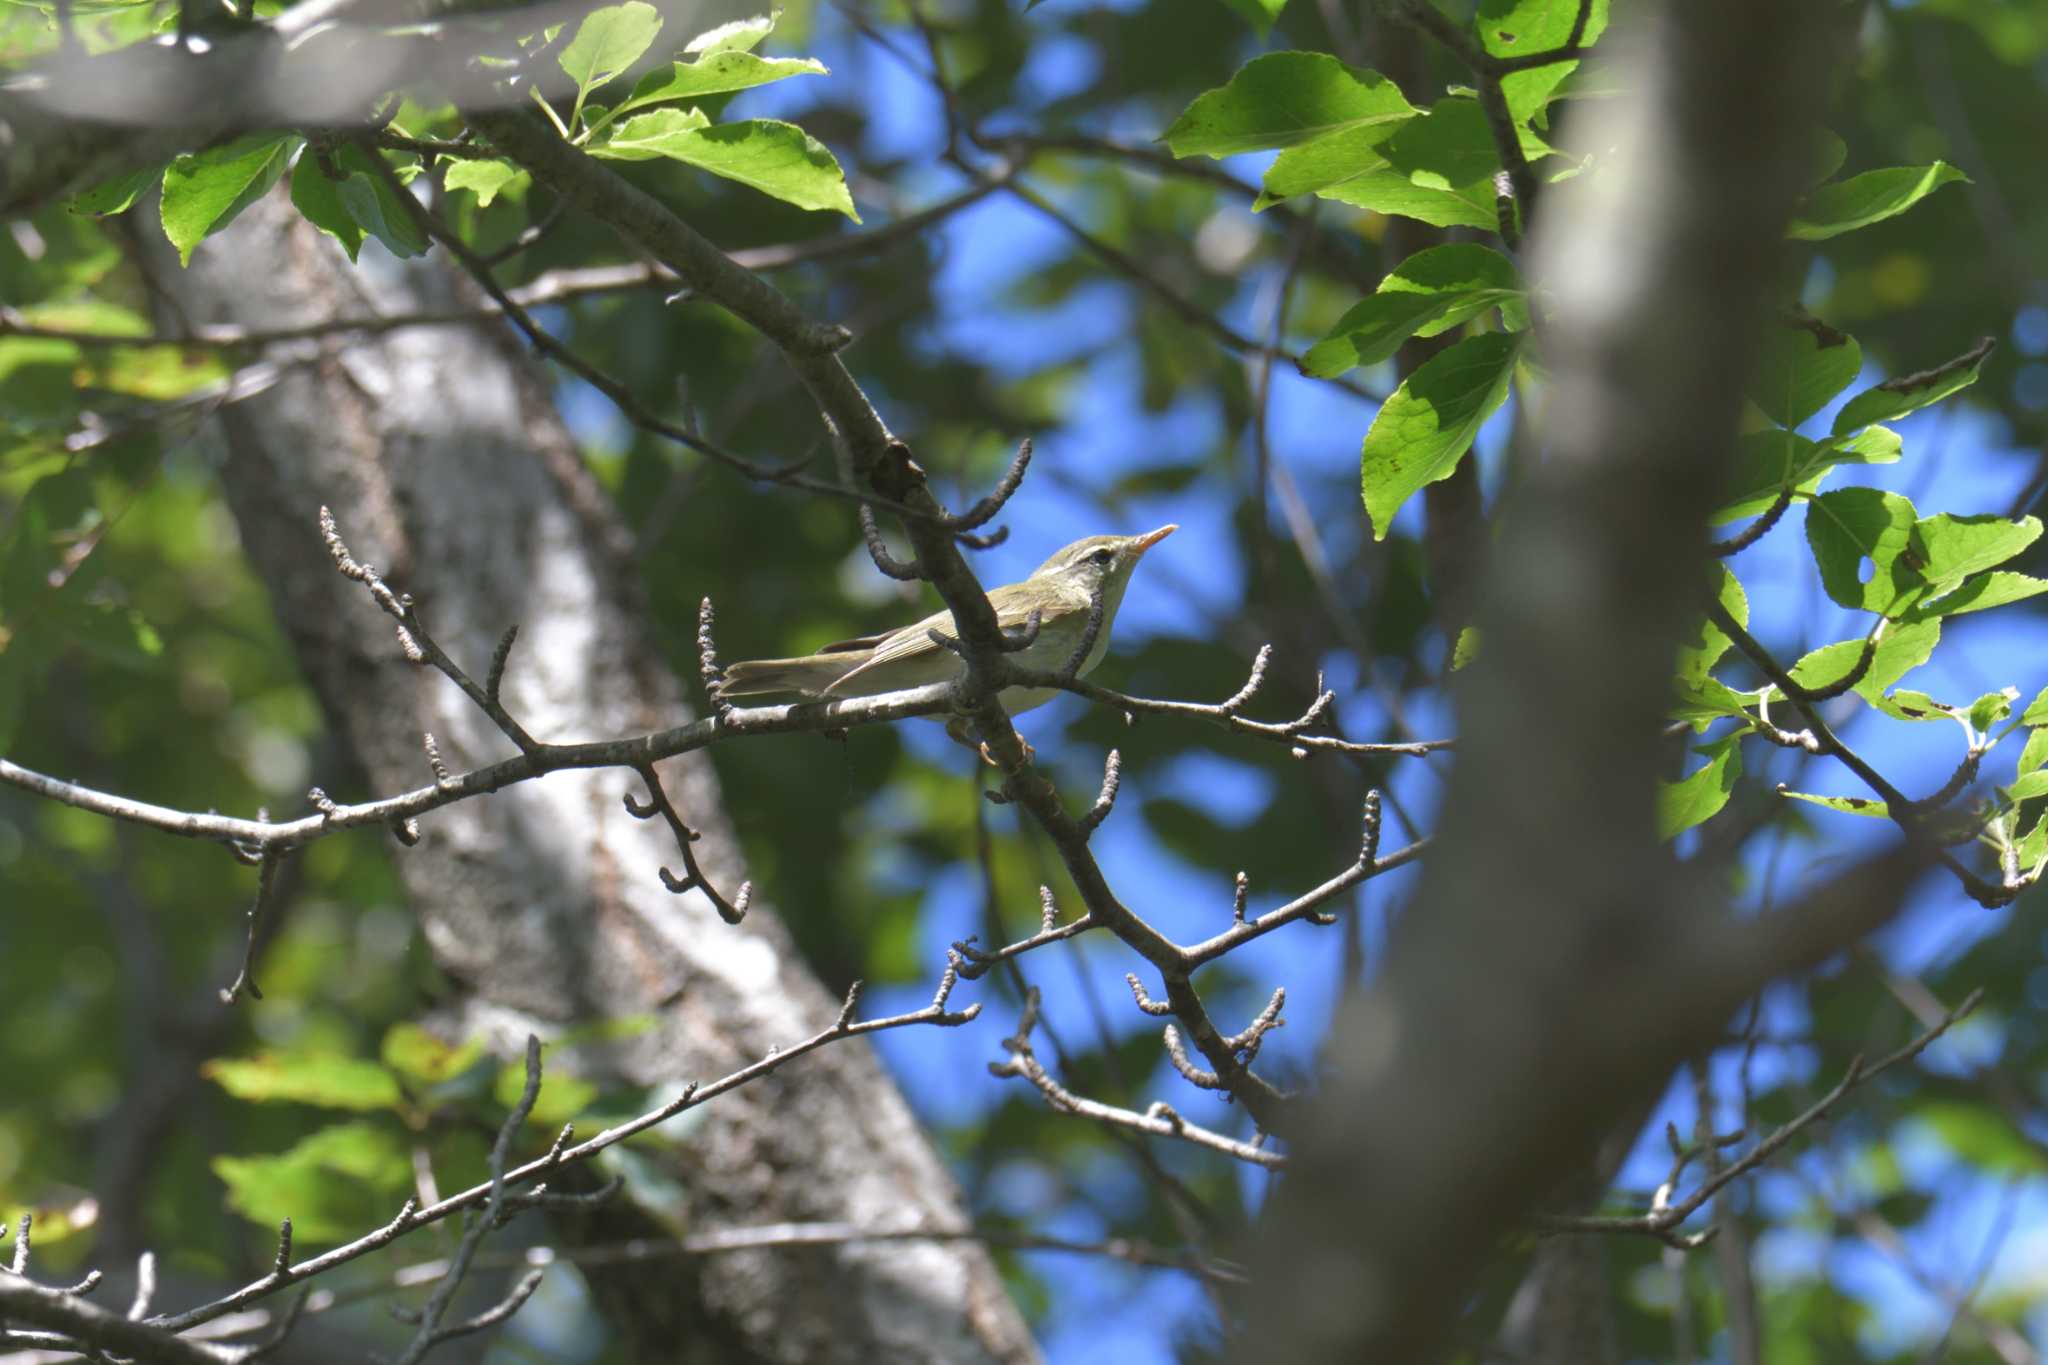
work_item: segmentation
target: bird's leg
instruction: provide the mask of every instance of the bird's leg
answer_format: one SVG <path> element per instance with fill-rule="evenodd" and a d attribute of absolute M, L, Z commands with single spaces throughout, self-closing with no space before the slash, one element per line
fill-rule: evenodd
<path fill-rule="evenodd" d="M 963 715 L 956 714 L 946 721 L 947 735 L 956 742 L 968 747 L 977 748 L 983 760 L 992 767 L 1000 766 L 985 741 L 977 743 L 972 739 L 967 718 Z M 1018 739 L 1023 751 L 1024 762 L 1031 763 L 1035 758 L 1035 748 L 1019 734 Z"/>
<path fill-rule="evenodd" d="M 1035 759 L 1035 750 L 1029 741 L 1019 735 L 1018 739 L 1023 752 L 1023 759 L 1026 764 L 1032 763 Z M 1000 767 L 998 761 L 993 755 L 985 741 L 979 745 L 979 751 L 984 761 L 993 767 Z"/>

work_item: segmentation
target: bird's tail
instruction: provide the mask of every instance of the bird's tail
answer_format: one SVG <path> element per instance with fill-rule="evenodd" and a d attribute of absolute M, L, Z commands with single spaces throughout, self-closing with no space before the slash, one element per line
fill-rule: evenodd
<path fill-rule="evenodd" d="M 860 655 L 827 654 L 789 658 L 740 661 L 726 666 L 719 692 L 725 696 L 734 696 L 792 692 L 817 696 L 862 660 Z"/>

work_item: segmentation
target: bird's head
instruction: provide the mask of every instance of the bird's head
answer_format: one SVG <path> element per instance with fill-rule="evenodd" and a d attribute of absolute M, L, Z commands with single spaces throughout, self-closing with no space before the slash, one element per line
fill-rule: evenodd
<path fill-rule="evenodd" d="M 1121 596 L 1134 568 L 1147 550 L 1177 529 L 1177 525 L 1169 524 L 1153 531 L 1139 535 L 1097 535 L 1071 543 L 1048 558 L 1032 575 L 1034 579 L 1051 577 L 1074 584 L 1092 598 L 1099 584 L 1112 606 Z"/>

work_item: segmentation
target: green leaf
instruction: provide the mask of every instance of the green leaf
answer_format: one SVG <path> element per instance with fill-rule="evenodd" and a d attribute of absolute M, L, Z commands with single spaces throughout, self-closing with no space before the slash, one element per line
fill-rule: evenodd
<path fill-rule="evenodd" d="M 380 1047 L 380 1057 L 385 1066 L 402 1076 L 424 1085 L 436 1085 L 458 1076 L 476 1063 L 483 1053 L 483 1042 L 473 1039 L 459 1047 L 450 1045 L 418 1025 L 410 1022 L 400 1022 L 387 1030 Z"/>
<path fill-rule="evenodd" d="M 2048 771 L 2041 771 L 2037 769 L 2023 773 L 2009 786 L 2001 789 L 2008 805 L 2016 805 L 2048 794 Z"/>
<path fill-rule="evenodd" d="M 376 1062 L 337 1055 L 308 1053 L 290 1054 L 268 1053 L 245 1059 L 217 1058 L 202 1064 L 201 1073 L 238 1098 L 259 1101 L 288 1101 L 324 1107 L 365 1111 L 393 1109 L 401 1103 L 400 1089 L 390 1072 Z"/>
<path fill-rule="evenodd" d="M 1375 364 L 1393 355 L 1410 336 L 1434 336 L 1492 307 L 1502 307 L 1510 326 L 1527 324 L 1525 297 L 1516 269 L 1505 257 L 1481 245 L 1462 243 L 1436 247 L 1411 255 L 1380 283 L 1378 292 L 1352 308 L 1304 357 L 1302 371 L 1318 377 L 1330 377 L 1354 366 Z"/>
<path fill-rule="evenodd" d="M 2021 716 L 2021 723 L 2028 727 L 2048 726 L 2048 688 L 2044 688 L 2029 704 Z"/>
<path fill-rule="evenodd" d="M 1811 417 L 1857 378 L 1862 361 L 1860 346 L 1849 336 L 1817 322 L 1804 324 L 1789 322 L 1768 328 L 1751 397 L 1758 408 L 1782 427 L 1795 428 Z"/>
<path fill-rule="evenodd" d="M 229 1205 L 244 1216 L 271 1229 L 288 1217 L 298 1238 L 308 1242 L 333 1242 L 363 1231 L 380 1216 L 364 1211 L 404 1192 L 411 1184 L 411 1165 L 401 1137 L 379 1125 L 359 1121 L 322 1128 L 280 1155 L 251 1157 L 217 1156 L 210 1165 L 227 1188 Z"/>
<path fill-rule="evenodd" d="M 1420 116 L 1403 123 L 1381 149 L 1390 166 L 1420 187 L 1444 190 L 1484 183 L 1490 190 L 1492 177 L 1500 168 L 1499 156 L 1484 112 L 1475 99 L 1450 97 L 1440 101 Z"/>
<path fill-rule="evenodd" d="M 1702 731 L 1713 722 L 1726 717 L 1747 718 L 1752 698 L 1737 692 L 1714 678 L 1688 679 L 1681 677 L 1675 679 L 1670 714 L 1676 719 L 1692 724 L 1697 731 Z"/>
<path fill-rule="evenodd" d="M 97 659 L 118 667 L 142 671 L 150 670 L 163 652 L 161 637 L 134 608 L 102 602 L 77 603 L 62 615 L 62 628 L 70 641 Z"/>
<path fill-rule="evenodd" d="M 547 1127 L 558 1127 L 585 1114 L 598 1097 L 598 1089 L 588 1081 L 562 1072 L 557 1068 L 546 1071 L 541 1089 L 529 1117 L 529 1123 Z M 509 1064 L 500 1069 L 493 1090 L 494 1098 L 507 1110 L 514 1108 L 522 1096 L 525 1082 L 524 1064 Z"/>
<path fill-rule="evenodd" d="M 1910 722 L 1930 722 L 1944 720 L 1959 720 L 1964 714 L 1962 709 L 1938 700 L 1926 693 L 1910 689 L 1898 689 L 1871 699 L 1874 706 L 1885 714 L 1900 720 Z"/>
<path fill-rule="evenodd" d="M 1282 52 L 1258 57 L 1239 69 L 1225 86 L 1198 95 L 1163 136 L 1174 156 L 1206 155 L 1218 158 L 1247 151 L 1292 147 L 1347 130 L 1382 127 L 1389 135 L 1416 112 L 1393 83 L 1374 71 L 1351 67 L 1326 53 Z"/>
<path fill-rule="evenodd" d="M 99 217 L 109 216 L 125 211 L 144 193 L 161 179 L 166 168 L 164 164 L 155 164 L 102 183 L 73 197 L 68 203 L 72 211 Z"/>
<path fill-rule="evenodd" d="M 1999 691 L 1985 694 L 1976 699 L 1969 708 L 1968 717 L 1971 727 L 1980 734 L 1989 730 L 1992 725 L 2009 715 L 2013 704 L 2017 700 L 2018 690 L 2012 686 Z"/>
<path fill-rule="evenodd" d="M 1282 150 L 1268 168 L 1262 180 L 1262 190 L 1253 207 L 1259 212 L 1272 204 L 1300 194 L 1314 193 L 1327 198 L 1337 198 L 1336 189 L 1357 178 L 1388 174 L 1389 164 L 1378 148 L 1399 129 L 1399 123 L 1384 122 L 1357 126 Z"/>
<path fill-rule="evenodd" d="M 1810 154 L 1810 163 L 1806 172 L 1809 183 L 1818 184 L 1839 170 L 1847 155 L 1847 146 L 1842 138 L 1827 128 L 1815 129 Z"/>
<path fill-rule="evenodd" d="M 1487 53 L 1509 58 L 1554 50 L 1567 44 L 1578 17 L 1578 0 L 1483 0 L 1473 24 Z M 1579 64 L 1574 59 L 1511 73 L 1502 80 L 1502 88 L 1511 116 L 1520 124 L 1542 110 L 1556 88 Z M 1592 0 L 1580 41 L 1581 47 L 1592 45 L 1605 30 L 1608 20 L 1609 0 Z"/>
<path fill-rule="evenodd" d="M 1843 813 L 1881 819 L 1889 818 L 1889 812 L 1884 802 L 1868 797 L 1841 797 L 1804 793 L 1781 788 L 1779 793 L 1786 797 L 1821 806 Z"/>
<path fill-rule="evenodd" d="M 1266 38 L 1288 0 L 1224 0 L 1225 4 L 1249 23 L 1260 38 Z"/>
<path fill-rule="evenodd" d="M 338 241 L 352 262 L 356 260 L 365 235 L 342 201 L 338 183 L 329 177 L 319 164 L 319 158 L 309 152 L 301 155 L 293 171 L 290 192 L 293 204 L 309 222 Z"/>
<path fill-rule="evenodd" d="M 400 201 L 400 193 L 370 166 L 370 157 L 377 154 L 349 144 L 335 154 L 339 168 L 348 173 L 337 188 L 338 195 L 353 220 L 400 259 L 424 255 L 431 243 L 408 204 Z"/>
<path fill-rule="evenodd" d="M 1451 668 L 1452 673 L 1461 670 L 1478 657 L 1482 642 L 1482 638 L 1478 628 L 1466 627 L 1460 631 L 1454 646 Z"/>
<path fill-rule="evenodd" d="M 1404 502 L 1426 484 L 1447 477 L 1470 446 L 1481 425 L 1504 402 L 1519 346 L 1518 338 L 1501 334 L 1487 334 L 1464 339 L 1423 363 L 1380 408 L 1363 442 L 1361 471 L 1364 500 L 1377 539 L 1384 539 L 1394 516 Z"/>
<path fill-rule="evenodd" d="M 1439 226 L 1498 227 L 1493 177 L 1499 163 L 1485 118 L 1474 99 L 1452 97 L 1393 126 L 1392 136 L 1345 133 L 1281 155 L 1270 168 L 1255 210 L 1294 193 L 1305 192 L 1382 213 L 1412 217 Z M 1543 155 L 1549 150 L 1531 134 L 1524 139 L 1531 156 Z"/>
<path fill-rule="evenodd" d="M 1667 839 L 1710 818 L 1724 807 L 1742 770 L 1738 734 L 1730 736 L 1698 749 L 1709 758 L 1704 766 L 1677 782 L 1658 782 L 1657 825 L 1659 839 Z"/>
<path fill-rule="evenodd" d="M 1993 571 L 1968 580 L 1958 589 L 1934 600 L 1920 602 L 1902 615 L 1902 619 L 1917 620 L 1956 615 L 1989 609 L 2048 592 L 2048 580 L 2010 571 Z"/>
<path fill-rule="evenodd" d="M 1962 583 L 1966 578 L 2002 563 L 2016 555 L 2040 537 L 2043 525 L 2030 515 L 2016 522 L 1991 515 L 1968 515 L 1936 514 L 1916 522 L 1911 541 L 1919 574 L 1933 594 L 1946 591 Z"/>
<path fill-rule="evenodd" d="M 1681 680 L 1693 683 L 1703 682 L 1733 642 L 1703 615 L 1697 619 L 1696 631 L 1682 641 L 1675 675 Z M 1749 620 L 1749 603 L 1741 583 L 1725 564 L 1717 565 L 1721 579 L 1716 595 L 1718 602 L 1738 624 L 1746 627 Z"/>
<path fill-rule="evenodd" d="M 1853 397 L 1838 413 L 1832 427 L 1837 435 L 1850 432 L 1868 423 L 1892 420 L 1939 401 L 1976 382 L 1982 364 L 1995 346 L 1994 338 L 1982 338 L 1969 352 L 1932 369 L 1886 381 Z"/>
<path fill-rule="evenodd" d="M 775 26 L 780 10 L 769 14 L 728 22 L 696 36 L 684 48 L 685 55 L 699 56 L 728 51 L 749 51 L 765 39 Z"/>
<path fill-rule="evenodd" d="M 1802 240 L 1824 240 L 1900 214 L 1943 185 L 1956 181 L 1968 181 L 1968 177 L 1951 165 L 1938 160 L 1928 166 L 1892 168 L 1866 172 L 1844 181 L 1821 185 L 1812 192 L 1788 231 L 1791 238 Z"/>
<path fill-rule="evenodd" d="M 803 74 L 830 74 L 820 61 L 808 58 L 765 59 L 743 51 L 719 51 L 694 62 L 673 64 L 669 69 L 651 71 L 638 82 L 631 94 L 608 114 L 613 119 L 644 108 L 752 88 Z"/>
<path fill-rule="evenodd" d="M 587 149 L 596 157 L 627 160 L 674 159 L 744 184 L 802 208 L 835 210 L 859 222 L 838 163 L 830 151 L 795 125 L 773 120 L 750 120 L 711 126 L 701 111 L 666 108 L 635 116 L 615 126 L 612 137 Z"/>
<path fill-rule="evenodd" d="M 557 55 L 560 67 L 579 86 L 576 103 L 579 110 L 589 91 L 613 79 L 647 52 L 662 27 L 662 15 L 653 5 L 637 0 L 628 0 L 625 4 L 595 9 L 585 16 L 571 42 Z"/>
<path fill-rule="evenodd" d="M 1439 227 L 1461 226 L 1493 231 L 1499 224 L 1496 199 L 1490 178 L 1455 189 L 1441 189 L 1417 185 L 1406 175 L 1390 168 L 1382 168 L 1350 178 L 1317 193 L 1319 197 L 1384 214 L 1407 217 Z"/>
<path fill-rule="evenodd" d="M 452 160 L 446 170 L 444 183 L 447 191 L 468 190 L 475 194 L 479 206 L 487 208 L 501 191 L 528 174 L 524 169 L 506 161 L 491 159 Z"/>
<path fill-rule="evenodd" d="M 1841 463 L 1879 464 L 1897 462 L 1903 447 L 1899 437 L 1887 428 L 1872 425 L 1853 437 L 1831 437 L 1818 442 L 1775 427 L 1744 433 L 1738 438 L 1734 499 L 1710 518 L 1716 525 L 1765 511 L 1787 485 L 1806 495 L 1816 491 L 1826 473 Z"/>
<path fill-rule="evenodd" d="M 1936 619 L 1887 625 L 1868 669 L 1853 690 L 1867 699 L 1876 699 L 1907 673 L 1927 661 L 1940 639 L 1940 621 Z M 1794 682 L 1809 690 L 1825 690 L 1848 675 L 1861 657 L 1865 640 L 1857 638 L 1820 647 L 1801 657 L 1789 671 Z M 1769 694 L 1774 703 L 1783 701 L 1783 694 L 1774 687 Z"/>
<path fill-rule="evenodd" d="M 2033 1139 L 2016 1129 L 2007 1118 L 1988 1104 L 1964 1100 L 1921 1100 L 1913 1109 L 1913 1118 L 1932 1127 L 1943 1143 L 1972 1168 L 1989 1176 L 2039 1173 L 2048 1163 Z"/>
<path fill-rule="evenodd" d="M 181 264 L 189 264 L 192 252 L 203 238 L 227 226 L 242 211 L 275 184 L 300 140 L 292 135 L 254 134 L 197 154 L 177 157 L 165 170 L 159 217 L 168 239 L 178 249 Z"/>
<path fill-rule="evenodd" d="M 2028 738 L 2017 764 L 2017 773 L 2023 776 L 2039 769 L 2048 762 L 2048 728 L 2034 728 L 2029 731 Z M 2034 706 L 2039 707 L 2041 699 L 2037 698 Z M 2034 708 L 2030 707 L 2029 714 Z"/>
<path fill-rule="evenodd" d="M 1899 560 L 1911 542 L 1915 525 L 1914 508 L 1906 497 L 1872 488 L 1851 488 L 1821 494 L 1811 500 L 1806 521 L 1807 538 L 1829 598 L 1844 606 L 1881 613 L 1917 586 L 1917 574 Z M 1861 581 L 1861 564 L 1867 559 L 1875 568 L 1867 582 Z"/>

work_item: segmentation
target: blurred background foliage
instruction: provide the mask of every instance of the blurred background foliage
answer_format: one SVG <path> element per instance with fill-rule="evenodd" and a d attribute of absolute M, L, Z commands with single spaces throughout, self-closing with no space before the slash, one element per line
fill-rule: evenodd
<path fill-rule="evenodd" d="M 985 170 L 999 158 L 1116 258 L 1000 189 L 930 230 L 776 273 L 804 308 L 854 328 L 853 368 L 957 506 L 981 494 L 1026 435 L 1039 454 L 983 578 L 1009 582 L 1076 535 L 1183 523 L 1139 575 L 1102 680 L 1143 694 L 1213 700 L 1238 688 L 1260 643 L 1277 646 L 1262 715 L 1295 715 L 1326 676 L 1354 739 L 1446 734 L 1448 644 L 1431 620 L 1414 516 L 1374 544 L 1359 508 L 1356 454 L 1372 405 L 1219 341 L 1190 311 L 1297 354 L 1386 269 L 1383 220 L 1339 206 L 1253 216 L 1258 158 L 1163 169 L 1155 139 L 1189 101 L 1260 50 L 1313 47 L 1371 66 L 1384 34 L 1366 5 L 1293 0 L 1265 36 L 1220 0 L 922 0 L 932 51 L 902 3 L 797 2 L 763 51 L 823 58 L 833 72 L 737 96 L 747 114 L 796 118 L 841 158 L 866 229 L 669 166 L 624 166 L 729 251 L 878 229 L 967 185 L 947 156 L 949 112 L 926 78 L 935 51 Z M 444 992 L 395 892 L 390 842 L 352 833 L 293 862 L 287 914 L 263 960 L 264 999 L 224 1010 L 214 998 L 238 958 L 251 875 L 213 848 L 135 832 L 0 789 L 0 1214 L 35 1208 L 47 1267 L 156 1250 L 184 1272 L 246 1279 L 267 1267 L 270 1233 L 226 1211 L 228 1159 L 284 1154 L 336 1121 L 333 1106 L 240 1098 L 200 1073 L 216 1057 L 378 1058 L 389 1033 Z M 204 419 L 243 354 L 28 340 L 0 330 L 0 725 L 6 755 L 29 767 L 178 808 L 297 813 L 311 784 L 361 798 L 237 549 Z M 1858 1093 L 1824 1137 L 1726 1201 L 1756 1266 L 1767 1360 L 2006 1359 L 2047 1341 L 2046 970 L 2037 896 L 1989 914 L 1944 889 L 1867 954 L 1767 1002 L 1757 1047 L 1728 1049 L 1712 1069 L 1723 1107 L 1747 1084 L 1752 1132 L 1789 1119 L 1858 1054 L 1904 1041 L 1916 988 L 1950 1002 L 1981 985 L 1988 1004 L 1954 1044 Z M 2048 178 L 2039 175 L 2048 7 L 2028 0 L 1872 0 L 1832 118 L 1855 170 L 1948 159 L 1973 178 L 1880 228 L 1815 245 L 1784 292 L 1859 338 L 1877 376 L 1938 364 L 1988 332 L 2002 342 L 1957 412 L 1907 425 L 1916 495 L 1947 511 L 2029 509 L 2048 478 Z M 769 739 L 713 751 L 754 879 L 830 986 L 865 977 L 875 1012 L 925 993 L 950 939 L 1008 940 L 1034 923 L 1052 854 L 977 792 L 983 775 L 929 726 Z M 1135 726 L 1065 698 L 1023 725 L 1072 800 L 1093 792 L 1107 748 L 1122 750 L 1125 794 L 1101 844 L 1113 878 L 1160 928 L 1183 939 L 1222 924 L 1240 867 L 1259 909 L 1321 880 L 1352 858 L 1362 792 L 1388 787 L 1395 840 L 1427 830 L 1439 775 L 1315 760 L 1155 718 Z M 564 378 L 561 403 L 626 521 L 678 671 L 693 678 L 696 603 L 716 601 L 723 658 L 793 653 L 903 621 L 923 602 L 872 572 L 846 506 L 751 486 L 626 426 L 597 394 Z M 1263 1179 L 1171 1146 L 1146 1154 L 984 1074 L 1017 1007 L 1017 980 L 991 973 L 981 1030 L 887 1036 L 882 1049 L 990 1225 L 1224 1245 L 1256 1210 Z M 815 413 L 764 343 L 712 308 L 642 289 L 548 309 L 547 324 L 669 416 L 688 414 L 722 445 L 773 461 L 824 453 Z M 1056 1360 L 1199 1358 L 1216 1322 L 1202 1287 L 1181 1275 L 1035 1254 L 1004 1257 Z M 1232 1120 L 1166 1068 L 1154 1024 L 1125 1003 L 1123 949 L 1091 940 L 1023 963 L 1047 997 L 1061 1078 L 1079 1093 L 1138 1108 L 1163 1097 L 1200 1122 Z M 155 230 L 148 205 L 104 221 L 53 208 L 0 232 L 0 302 L 41 324 L 152 332 L 130 234 Z M 1204 976 L 1220 1019 L 1254 1012 L 1275 983 L 1289 987 L 1289 1023 L 1264 1056 L 1300 1079 L 1342 984 L 1370 971 L 1403 882 L 1391 877 L 1339 927 L 1283 933 Z M 1726 1353 L 1724 1279 L 1714 1257 L 1621 1240 L 1606 1259 L 1626 1354 Z M 431 1136 L 445 1187 L 474 1167 L 491 1096 L 412 1076 L 405 1101 L 376 1112 L 396 1153 Z M 406 1188 L 307 1159 L 251 1218 L 305 1208 L 304 1243 L 380 1221 Z M 1753 824 L 1752 883 L 1845 848 L 1835 817 L 1790 812 Z M 606 228 L 568 214 L 500 272 L 508 282 L 624 259 Z M 1785 655 L 1840 635 L 1790 572 L 1751 582 Z M 482 210 L 464 193 L 444 205 L 489 250 L 553 211 L 546 191 L 516 186 Z M 2032 603 L 1968 639 L 1986 668 L 2043 638 Z M 47 43 L 47 13 L 29 4 L 0 16 L 0 58 L 19 62 Z M 160 4 L 78 6 L 112 35 L 165 22 Z M 536 1302 L 494 1350 L 521 1359 L 536 1315 L 573 1309 Z M 1655 1144 L 1623 1176 L 1639 1198 L 1660 1176 Z M 1432 50 L 1424 96 L 1468 78 Z M 1489 488 L 1498 480 L 1500 424 L 1481 443 Z M 1693 1093 L 1679 1083 L 1664 1116 L 1689 1126 Z M 1381 397 L 1395 382 L 1387 365 L 1362 376 Z M 707 5 L 698 28 L 743 10 Z"/>

